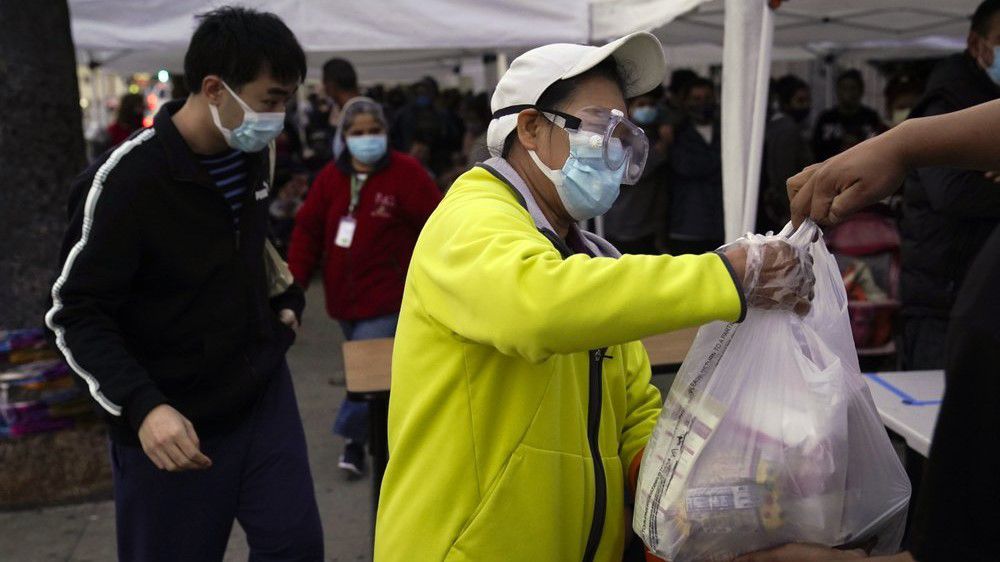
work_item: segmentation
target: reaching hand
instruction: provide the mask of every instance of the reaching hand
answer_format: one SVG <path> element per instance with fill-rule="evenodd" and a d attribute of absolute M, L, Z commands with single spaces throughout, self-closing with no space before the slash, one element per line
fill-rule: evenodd
<path fill-rule="evenodd" d="M 816 164 L 807 168 L 787 181 L 787 189 L 791 207 L 793 224 L 797 226 L 807 217 L 821 224 L 835 224 L 852 214 L 894 193 L 903 181 L 906 171 L 902 156 L 888 137 L 880 136 L 864 142 L 820 164 Z"/>
<path fill-rule="evenodd" d="M 294 331 L 297 331 L 299 327 L 298 319 L 294 311 L 290 309 L 282 309 L 279 313 L 279 320 Z"/>

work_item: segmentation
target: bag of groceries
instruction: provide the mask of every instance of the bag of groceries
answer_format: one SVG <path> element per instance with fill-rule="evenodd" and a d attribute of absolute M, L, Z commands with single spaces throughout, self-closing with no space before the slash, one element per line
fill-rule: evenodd
<path fill-rule="evenodd" d="M 742 324 L 716 322 L 702 327 L 675 380 L 642 459 L 637 488 L 633 527 L 652 552 L 672 562 L 728 561 L 741 554 L 797 541 L 864 549 L 874 554 L 895 553 L 903 535 L 911 484 L 889 440 L 860 372 L 848 315 L 846 293 L 836 261 L 828 251 L 817 226 L 808 222 L 793 233 L 790 224 L 779 236 L 810 252 L 814 260 L 815 294 L 811 310 L 803 317 L 789 311 L 751 309 Z M 748 234 L 750 242 L 767 238 Z"/>

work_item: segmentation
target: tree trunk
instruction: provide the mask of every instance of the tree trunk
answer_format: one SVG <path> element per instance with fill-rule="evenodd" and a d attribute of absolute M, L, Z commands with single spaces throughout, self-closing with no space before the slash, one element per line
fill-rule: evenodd
<path fill-rule="evenodd" d="M 41 326 L 48 303 L 48 293 L 58 271 L 58 258 L 61 241 L 66 225 L 66 202 L 71 181 L 85 167 L 85 154 L 74 48 L 70 28 L 67 0 L 0 0 L 0 20 L 3 24 L 0 34 L 0 328 L 30 327 Z"/>

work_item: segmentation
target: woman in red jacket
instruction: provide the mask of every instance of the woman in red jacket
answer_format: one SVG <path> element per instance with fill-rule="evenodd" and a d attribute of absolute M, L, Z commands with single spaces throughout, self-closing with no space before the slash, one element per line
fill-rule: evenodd
<path fill-rule="evenodd" d="M 441 198 L 441 193 L 417 160 L 399 152 L 387 150 L 387 123 L 380 105 L 368 98 L 358 96 L 343 107 L 337 133 L 346 147 L 316 178 L 297 217 L 288 252 L 288 261 L 297 283 L 306 287 L 318 265 L 322 264 L 327 310 L 330 316 L 339 321 L 347 340 L 369 339 L 394 336 L 407 269 L 419 232 Z M 358 476 L 364 471 L 364 445 L 367 440 L 367 404 L 344 400 L 333 429 L 345 439 L 345 446 L 339 467 Z"/>

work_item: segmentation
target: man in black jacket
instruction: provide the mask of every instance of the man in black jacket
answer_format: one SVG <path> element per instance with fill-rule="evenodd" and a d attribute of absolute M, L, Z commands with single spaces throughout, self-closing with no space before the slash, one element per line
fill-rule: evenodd
<path fill-rule="evenodd" d="M 855 69 L 849 69 L 838 76 L 836 84 L 837 106 L 821 113 L 815 124 L 813 139 L 813 153 L 818 161 L 823 161 L 887 129 L 876 111 L 862 104 L 862 98 L 864 91 L 864 83 L 861 73 Z"/>
<path fill-rule="evenodd" d="M 201 16 L 184 61 L 190 97 L 164 105 L 150 129 L 141 130 L 93 164 L 74 183 L 62 270 L 52 290 L 53 306 L 45 318 L 68 362 L 84 381 L 110 420 L 119 556 L 121 560 L 222 560 L 234 519 L 238 519 L 247 534 L 252 560 L 322 560 L 323 542 L 303 432 L 285 356 L 304 306 L 304 294 L 294 287 L 276 295 L 265 268 L 269 163 L 266 147 L 283 129 L 285 106 L 306 74 L 305 55 L 291 31 L 274 15 L 241 8 L 223 8 Z"/>
<path fill-rule="evenodd" d="M 708 79 L 697 77 L 687 83 L 682 99 L 686 114 L 686 122 L 679 127 L 668 157 L 670 168 L 669 233 L 668 249 L 672 255 L 709 253 L 724 243 L 721 143 L 714 84 Z"/>
<path fill-rule="evenodd" d="M 972 261 L 1000 220 L 1000 188 L 980 172 L 940 167 L 921 168 L 909 174 L 905 183 L 903 220 L 901 225 L 903 266 L 901 287 L 904 321 L 903 351 L 905 369 L 939 369 L 944 367 L 946 336 L 949 316 L 956 294 Z M 909 117 L 920 117 L 952 112 L 1000 97 L 1000 86 L 991 78 L 986 69 L 1000 64 L 994 60 L 994 48 L 1000 45 L 1000 1 L 989 0 L 982 3 L 973 17 L 966 51 L 943 60 L 931 74 L 924 97 L 914 108 Z"/>

